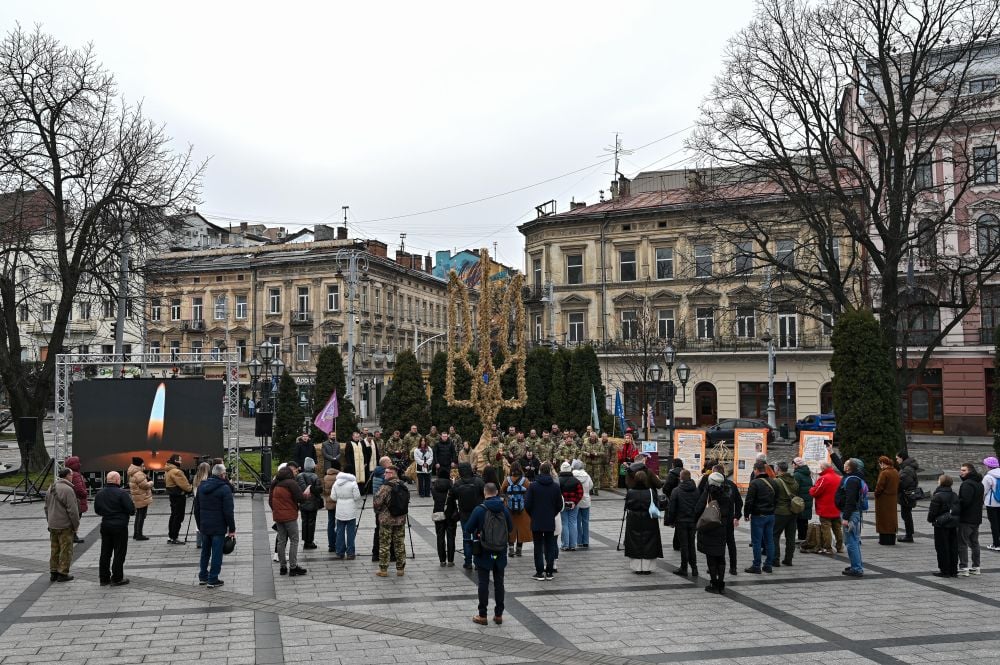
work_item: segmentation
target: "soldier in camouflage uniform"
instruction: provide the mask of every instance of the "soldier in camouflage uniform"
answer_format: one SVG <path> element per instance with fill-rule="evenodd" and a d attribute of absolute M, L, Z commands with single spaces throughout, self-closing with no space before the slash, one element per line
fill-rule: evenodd
<path fill-rule="evenodd" d="M 615 487 L 617 483 L 616 477 L 617 473 L 616 463 L 617 457 L 617 453 L 615 445 L 610 441 L 606 433 L 601 435 L 599 445 L 600 453 L 597 459 L 598 463 L 598 472 L 600 480 L 595 480 L 595 490 L 601 487 Z"/>
<path fill-rule="evenodd" d="M 403 576 L 406 563 L 405 538 L 405 532 L 407 515 L 395 516 L 391 515 L 388 508 L 388 504 L 393 485 L 401 482 L 396 475 L 394 470 L 390 468 L 385 471 L 385 481 L 373 501 L 373 508 L 377 516 L 379 531 L 379 569 L 375 574 L 380 577 L 386 577 L 391 554 L 394 552 L 397 572 L 397 576 Z"/>
<path fill-rule="evenodd" d="M 576 459 L 580 449 L 574 443 L 572 438 L 567 434 L 563 439 L 562 443 L 558 448 L 555 455 L 556 464 L 560 464 L 564 461 L 571 462 Z"/>
<path fill-rule="evenodd" d="M 515 426 L 509 426 L 507 432 L 500 439 L 501 444 L 505 446 L 505 447 L 510 444 L 517 439 L 518 434 L 517 430 Z"/>
<path fill-rule="evenodd" d="M 417 425 L 413 424 L 407 434 L 403 437 L 404 447 L 406 454 L 409 455 L 413 449 L 419 447 L 421 436 L 418 430 Z"/>
<path fill-rule="evenodd" d="M 497 469 L 498 475 L 502 475 L 503 469 L 503 458 L 502 453 L 503 449 L 498 437 L 493 436 L 488 444 L 480 450 L 476 463 L 476 471 L 477 475 L 482 475 L 484 467 L 490 465 Z"/>
<path fill-rule="evenodd" d="M 594 485 L 591 491 L 591 495 L 597 495 L 599 490 L 601 477 L 599 467 L 599 459 L 603 456 L 604 452 L 596 433 L 591 432 L 582 449 L 582 460 L 584 463 L 586 471 L 594 481 Z"/>
<path fill-rule="evenodd" d="M 520 460 L 524 455 L 526 448 L 525 438 L 523 433 L 517 433 L 516 437 L 512 439 L 509 438 L 503 445 L 504 449 L 504 456 L 510 465 Z"/>
<path fill-rule="evenodd" d="M 399 430 L 395 430 L 391 436 L 384 443 L 385 449 L 384 454 L 388 455 L 392 461 L 401 479 L 405 470 L 408 465 L 409 453 L 401 436 Z"/>
<path fill-rule="evenodd" d="M 463 446 L 463 440 L 456 432 L 454 425 L 449 426 L 449 439 L 454 445 L 457 450 L 461 450 Z"/>
<path fill-rule="evenodd" d="M 552 463 L 555 456 L 555 445 L 550 436 L 549 432 L 545 431 L 535 449 L 535 456 L 538 460 L 539 464 L 546 462 Z"/>
<path fill-rule="evenodd" d="M 535 457 L 537 458 L 538 445 L 541 443 L 541 438 L 537 435 L 537 431 L 535 429 L 531 429 L 529 434 L 525 441 L 526 450 L 529 449 L 533 452 Z"/>

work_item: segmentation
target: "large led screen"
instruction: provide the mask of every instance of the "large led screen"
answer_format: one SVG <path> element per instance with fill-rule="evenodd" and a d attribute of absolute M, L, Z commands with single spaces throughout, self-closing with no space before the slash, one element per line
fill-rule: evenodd
<path fill-rule="evenodd" d="M 161 469 L 172 454 L 181 454 L 183 468 L 195 467 L 199 456 L 223 457 L 224 382 L 193 379 L 108 379 L 81 381 L 73 384 L 71 396 L 72 416 L 72 452 L 79 457 L 84 470 L 124 469 L 130 464 L 132 457 L 142 457 L 149 469 Z"/>

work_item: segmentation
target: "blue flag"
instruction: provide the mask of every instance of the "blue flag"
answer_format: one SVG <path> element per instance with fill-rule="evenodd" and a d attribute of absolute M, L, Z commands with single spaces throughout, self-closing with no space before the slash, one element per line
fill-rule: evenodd
<path fill-rule="evenodd" d="M 617 418 L 621 432 L 624 433 L 626 428 L 625 423 L 625 419 L 623 406 L 621 397 L 620 390 L 616 389 L 615 408 L 615 417 Z"/>

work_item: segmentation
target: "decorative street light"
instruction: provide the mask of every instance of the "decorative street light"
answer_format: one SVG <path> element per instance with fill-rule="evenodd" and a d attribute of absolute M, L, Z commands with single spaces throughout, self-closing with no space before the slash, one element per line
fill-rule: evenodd
<path fill-rule="evenodd" d="M 761 341 L 767 344 L 768 356 L 768 391 L 767 418 L 768 426 L 772 429 L 776 429 L 776 408 L 774 396 L 774 386 L 775 354 L 773 340 L 770 330 L 766 330 L 760 337 Z"/>
<path fill-rule="evenodd" d="M 266 387 L 259 391 L 260 401 L 256 416 L 255 430 L 261 438 L 261 474 L 266 484 L 271 478 L 271 465 L 270 430 L 273 425 L 274 395 L 274 379 L 282 374 L 284 370 L 284 363 L 276 355 L 278 346 L 268 341 L 264 341 L 259 345 L 257 354 L 248 364 L 248 368 L 251 378 L 251 392 L 258 390 L 258 381 L 266 382 Z"/>
<path fill-rule="evenodd" d="M 666 403 L 666 423 L 668 438 L 671 445 L 671 455 L 673 452 L 674 409 L 676 392 L 676 387 L 673 381 L 673 371 L 676 360 L 676 352 L 672 344 L 668 344 L 664 352 L 664 360 L 667 367 L 668 376 L 665 393 Z M 677 377 L 685 391 L 684 396 L 686 400 L 686 387 L 690 374 L 690 368 L 682 361 L 677 367 Z"/>
<path fill-rule="evenodd" d="M 652 419 L 656 401 L 660 391 L 660 382 L 662 375 L 662 369 L 658 363 L 653 361 L 647 370 L 648 379 L 653 383 L 654 395 L 652 406 L 644 405 L 644 427 L 646 435 L 645 440 L 650 440 L 650 420 Z M 648 407 L 649 411 L 645 411 Z"/>

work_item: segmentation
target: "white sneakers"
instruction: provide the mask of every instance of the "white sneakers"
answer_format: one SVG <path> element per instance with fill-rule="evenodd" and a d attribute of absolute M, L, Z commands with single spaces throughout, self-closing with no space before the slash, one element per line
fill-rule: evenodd
<path fill-rule="evenodd" d="M 980 575 L 981 571 L 979 567 L 972 567 L 968 569 L 968 571 L 971 575 Z"/>
<path fill-rule="evenodd" d="M 963 577 L 968 577 L 971 575 L 980 575 L 981 571 L 979 567 L 971 567 L 967 568 L 958 568 L 958 576 Z"/>

